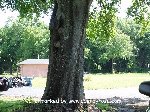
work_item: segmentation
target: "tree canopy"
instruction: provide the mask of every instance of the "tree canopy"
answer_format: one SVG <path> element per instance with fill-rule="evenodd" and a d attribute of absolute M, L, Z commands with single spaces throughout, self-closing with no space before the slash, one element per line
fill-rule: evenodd
<path fill-rule="evenodd" d="M 49 31 L 46 25 L 36 20 L 30 20 L 30 21 L 26 19 L 19 19 L 19 17 L 16 21 L 8 20 L 7 24 L 2 28 L 0 30 L 1 49 L 0 56 L 0 62 L 1 68 L 0 72 L 8 71 L 10 69 L 15 71 L 18 63 L 21 61 L 26 60 L 24 59 L 37 58 L 39 54 L 40 58 L 48 58 L 49 52 Z"/>
<path fill-rule="evenodd" d="M 40 16 L 40 14 L 45 13 L 49 12 L 48 11 L 52 6 L 52 0 L 20 0 L 22 1 L 18 0 L 0 0 L 0 8 L 4 10 L 7 8 L 7 9 L 11 9 L 13 11 L 15 10 L 19 12 L 21 17 L 30 17 L 30 18 L 34 15 L 32 14 L 37 14 L 35 15 Z"/>

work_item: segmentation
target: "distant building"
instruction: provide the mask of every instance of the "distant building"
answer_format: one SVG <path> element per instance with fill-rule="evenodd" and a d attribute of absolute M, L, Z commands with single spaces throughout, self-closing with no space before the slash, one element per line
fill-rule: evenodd
<path fill-rule="evenodd" d="M 47 75 L 49 62 L 49 59 L 28 59 L 26 60 L 25 60 L 19 63 L 18 65 L 20 65 L 20 70 L 21 76 L 34 77 L 41 77 L 39 76 L 44 77 L 48 76 Z"/>

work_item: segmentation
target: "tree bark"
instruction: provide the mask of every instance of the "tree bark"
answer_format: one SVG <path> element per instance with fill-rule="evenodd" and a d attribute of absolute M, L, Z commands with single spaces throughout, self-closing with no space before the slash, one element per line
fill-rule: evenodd
<path fill-rule="evenodd" d="M 10 75 L 12 75 L 12 64 L 10 64 Z"/>
<path fill-rule="evenodd" d="M 10 66 L 9 71 L 10 69 L 10 75 L 12 75 L 12 70 L 13 72 L 12 68 L 13 64 L 11 57 L 10 60 Z"/>
<path fill-rule="evenodd" d="M 48 99 L 55 100 L 60 99 L 66 101 L 64 105 L 68 106 L 73 109 L 77 109 L 77 105 L 67 104 L 72 100 L 76 100 L 80 101 L 84 98 L 83 83 L 83 71 L 84 55 L 83 57 L 84 50 L 85 30 L 88 18 L 89 7 L 91 2 L 91 0 L 55 0 L 53 12 L 50 23 L 50 28 L 51 40 L 50 38 L 51 46 L 50 59 L 46 86 L 42 99 L 45 100 L 50 100 Z"/>
<path fill-rule="evenodd" d="M 115 70 L 114 72 L 114 59 L 112 57 L 111 62 L 111 67 L 112 65 L 111 69 L 111 73 L 114 74 Z"/>

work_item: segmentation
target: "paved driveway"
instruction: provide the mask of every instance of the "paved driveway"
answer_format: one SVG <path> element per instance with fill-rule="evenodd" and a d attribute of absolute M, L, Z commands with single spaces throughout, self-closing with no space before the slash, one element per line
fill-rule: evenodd
<path fill-rule="evenodd" d="M 137 109 L 133 109 L 133 108 L 127 106 L 136 106 L 141 107 L 146 106 L 147 108 L 148 104 L 149 97 L 146 96 L 139 93 L 138 88 L 122 88 L 120 89 L 109 89 L 91 90 L 85 90 L 85 95 L 86 99 L 98 99 L 100 101 L 104 101 L 101 103 L 110 103 L 114 104 L 118 108 L 118 112 L 135 112 L 138 108 Z M 3 96 L 14 97 L 31 97 L 38 98 L 39 101 L 42 96 L 44 91 L 44 88 L 37 88 L 27 87 L 24 87 L 20 88 L 11 88 L 7 91 L 0 92 L 0 98 L 3 98 Z M 142 112 L 140 111 L 142 110 L 138 111 L 136 112 Z"/>
<path fill-rule="evenodd" d="M 108 89 L 92 90 L 85 90 L 85 95 L 86 99 L 103 99 L 115 97 L 128 98 L 133 98 L 148 99 L 148 97 L 139 93 L 138 88 L 134 87 L 135 88 L 128 88 L 112 89 Z M 40 88 L 26 87 L 23 87 L 19 88 L 11 88 L 7 90 L 9 91 L 6 91 L 0 92 L 0 95 L 5 96 L 17 96 L 32 97 L 36 97 L 40 98 L 44 92 L 44 88 Z"/>
<path fill-rule="evenodd" d="M 19 88 L 10 88 L 6 91 L 0 92 L 1 95 L 4 96 L 13 96 L 11 97 L 15 96 L 13 97 L 20 97 L 18 96 L 25 97 L 36 97 L 40 98 L 42 95 L 44 91 L 44 89 L 43 88 L 39 88 L 25 87 L 21 87 Z"/>

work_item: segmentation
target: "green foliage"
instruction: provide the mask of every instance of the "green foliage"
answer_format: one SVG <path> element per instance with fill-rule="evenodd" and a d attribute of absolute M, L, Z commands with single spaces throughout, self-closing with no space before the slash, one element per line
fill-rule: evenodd
<path fill-rule="evenodd" d="M 150 49 L 149 45 L 150 39 L 149 37 L 150 25 L 146 27 L 148 28 L 146 29 L 145 34 L 144 32 L 142 36 L 140 33 L 140 30 L 142 26 L 139 26 L 141 25 L 135 23 L 134 21 L 130 20 L 119 20 L 117 23 L 117 25 L 118 29 L 119 29 L 124 33 L 129 36 L 130 36 L 130 37 L 134 44 L 134 47 L 136 47 L 136 49 L 134 49 L 134 53 L 135 57 L 130 59 L 129 62 L 129 66 L 127 66 L 131 69 L 130 70 L 134 71 L 138 71 L 140 72 L 144 70 L 144 72 L 147 68 L 148 63 L 150 62 L 149 59 L 150 61 L 149 54 L 150 56 L 149 47 Z"/>
<path fill-rule="evenodd" d="M 149 39 L 148 32 L 146 28 L 149 27 L 150 13 L 149 7 L 150 3 L 149 0 L 133 0 L 132 5 L 128 10 L 128 15 L 132 16 L 136 22 L 140 24 L 140 25 L 135 24 L 131 20 L 120 23 L 118 23 L 116 28 L 116 14 L 118 11 L 119 4 L 121 3 L 121 0 L 96 0 L 96 5 L 91 12 L 90 10 L 89 22 L 87 28 L 87 35 L 85 53 L 85 67 L 86 71 L 99 72 L 105 68 L 110 68 L 110 58 L 117 58 L 117 62 L 121 63 L 126 63 L 128 66 L 128 68 L 138 68 L 134 66 L 145 68 L 149 60 L 149 51 L 148 45 L 144 46 L 144 44 L 149 44 Z M 35 58 L 39 54 L 41 58 L 47 58 L 49 54 L 48 52 L 49 46 L 49 42 L 48 30 L 40 24 L 35 18 L 34 21 L 28 22 L 25 20 L 19 21 L 15 23 L 17 25 L 15 33 L 13 33 L 15 28 L 12 28 L 10 32 L 4 34 L 15 36 L 14 39 L 10 39 L 4 46 L 9 46 L 8 49 L 4 49 L 5 47 L 0 48 L 0 52 L 1 58 L 3 55 L 3 62 L 1 60 L 0 63 L 6 64 L 4 69 L 11 68 L 7 66 L 13 65 L 19 61 L 19 60 L 23 60 L 27 58 Z M 39 16 L 43 13 L 48 12 L 53 6 L 53 0 L 24 0 L 20 1 L 14 0 L 0 0 L 0 8 L 2 9 L 7 8 L 19 11 L 21 17 L 26 17 L 29 21 L 29 18 L 34 18 L 35 16 L 33 15 Z M 4 43 L 2 38 L 5 31 L 1 31 L 0 36 L 0 43 Z M 124 37 L 130 36 L 130 38 L 133 42 L 129 43 L 130 39 L 120 39 L 119 36 Z M 134 48 L 139 48 L 132 51 L 135 51 L 131 53 L 132 45 L 134 45 Z M 137 57 L 128 59 L 133 53 Z M 128 42 L 128 49 L 123 48 L 122 46 L 127 45 Z M 116 31 L 121 30 L 121 33 L 116 34 Z M 125 43 L 124 45 L 121 45 L 121 41 Z M 19 33 L 22 28 L 23 33 Z M 147 38 L 147 40 L 143 39 L 141 37 Z M 147 32 L 146 36 L 143 31 Z M 13 58 L 18 55 L 17 59 Z M 6 54 L 10 54 L 10 56 L 6 56 Z M 17 44 L 12 44 L 17 41 Z M 141 54 L 145 57 L 141 59 L 142 55 Z M 140 65 L 141 61 L 144 64 Z M 118 38 L 115 38 L 117 34 Z M 147 60 L 144 62 L 144 58 Z M 4 61 L 7 61 L 7 65 Z M 21 23 L 19 25 L 16 23 Z M 133 24 L 128 24 L 132 22 Z M 18 46 L 20 48 L 18 51 Z M 11 49 L 11 54 L 9 50 Z M 106 64 L 102 63 L 105 62 Z M 143 34 L 143 36 L 140 35 Z"/>
<path fill-rule="evenodd" d="M 9 25 L 11 26 L 6 25 L 5 27 L 1 29 L 1 33 L 0 36 L 1 34 L 0 40 L 1 38 L 1 48 L 0 59 L 0 63 L 3 65 L 4 69 L 12 68 L 12 66 L 16 63 L 17 63 L 18 58 L 17 53 L 18 53 L 18 49 L 19 49 L 21 45 L 20 44 L 22 40 L 22 34 L 23 30 L 22 26 L 20 26 L 14 23 L 14 24 Z M 10 19 L 9 21 L 11 21 Z"/>
<path fill-rule="evenodd" d="M 85 71 L 94 72 L 99 72 L 101 70 L 100 61 L 101 54 L 105 51 L 104 46 L 107 41 L 114 36 L 115 22 L 115 15 L 117 11 L 116 7 L 115 9 L 116 4 L 120 1 L 113 2 L 115 1 L 109 2 L 100 1 L 97 3 L 101 5 L 101 9 L 95 8 L 90 14 L 90 15 L 87 28 L 86 31 L 87 37 L 86 41 L 85 60 Z M 88 52 L 87 54 L 87 49 L 91 49 Z"/>
<path fill-rule="evenodd" d="M 49 50 L 49 31 L 47 27 L 48 26 L 46 26 L 42 23 L 36 20 L 35 22 L 33 21 L 29 21 L 28 23 L 28 20 L 24 19 L 20 22 L 25 25 L 25 28 L 23 34 L 25 38 L 23 38 L 23 42 L 21 44 L 20 52 L 22 52 L 21 55 L 22 60 L 29 58 L 37 58 L 38 54 L 40 57 L 41 58 L 48 58 Z"/>
<path fill-rule="evenodd" d="M 105 38 L 101 37 L 101 23 L 98 16 L 94 16 L 95 18 L 89 21 L 87 30 L 87 34 L 85 54 L 85 71 L 92 72 L 111 72 L 112 62 L 108 60 L 114 59 L 112 61 L 116 63 L 115 67 L 116 71 L 121 72 L 143 72 L 148 71 L 147 65 L 148 65 L 150 57 L 149 48 L 149 41 L 150 43 L 149 34 L 150 26 L 147 26 L 147 28 L 143 34 L 141 36 L 141 29 L 142 25 L 138 24 L 131 19 L 117 19 L 114 21 L 115 26 L 114 35 L 113 37 Z"/>
<path fill-rule="evenodd" d="M 1 49 L 0 56 L 1 72 L 10 69 L 16 70 L 16 67 L 17 63 L 21 61 L 30 58 L 28 59 L 37 58 L 39 54 L 40 58 L 48 58 L 49 52 L 49 31 L 47 27 L 48 26 L 46 26 L 35 18 L 36 19 L 29 19 L 31 20 L 23 19 L 19 19 L 15 21 L 11 22 L 13 21 L 9 20 L 4 28 L 1 28 L 0 37 L 1 42 L 1 46 L 0 51 Z"/>
<path fill-rule="evenodd" d="M 124 59 L 126 60 L 135 54 L 132 52 L 134 51 L 136 47 L 128 35 L 117 28 L 118 26 L 117 27 L 115 16 L 112 22 L 111 20 L 110 23 L 105 30 L 105 31 L 109 30 L 108 31 L 107 33 L 103 31 L 103 22 L 106 23 L 100 19 L 104 17 L 100 15 L 99 14 L 97 11 L 95 15 L 93 11 L 92 13 L 94 15 L 91 15 L 89 21 L 87 31 L 87 35 L 85 53 L 85 70 L 89 71 L 90 72 L 101 72 L 106 65 L 107 70 L 109 68 L 111 68 L 111 64 L 110 66 L 103 63 L 107 63 L 112 59 Z M 105 33 L 106 35 L 109 31 L 110 35 L 109 36 L 107 35 L 106 37 Z M 109 28 L 112 28 L 110 32 Z M 114 11 L 114 16 L 115 14 L 115 12 Z M 106 20 L 108 19 L 103 19 Z M 110 69 L 109 71 L 111 71 Z"/>
<path fill-rule="evenodd" d="M 150 9 L 149 11 L 150 1 L 148 0 L 133 0 L 133 2 L 132 6 L 128 8 L 128 15 L 132 17 L 133 17 L 136 22 L 137 23 L 142 25 L 141 30 L 141 34 L 143 34 L 145 32 L 146 28 L 150 22 L 149 19 L 150 21 Z"/>
<path fill-rule="evenodd" d="M 35 13 L 38 17 L 39 16 L 43 13 L 48 13 L 48 11 L 52 6 L 52 4 L 53 0 L 0 0 L 0 8 L 5 9 L 5 8 L 13 10 L 15 10 L 19 11 L 21 17 L 23 17 L 32 18 Z"/>
<path fill-rule="evenodd" d="M 118 58 L 126 59 L 131 57 L 132 55 L 133 57 L 133 51 L 132 53 L 133 49 L 133 43 L 130 39 L 130 37 L 126 35 L 121 32 L 116 32 L 116 34 L 113 38 L 109 38 L 111 39 L 106 43 L 105 47 L 105 51 L 101 56 L 102 60 L 104 59 L 108 60 L 113 59 L 120 59 Z"/>
<path fill-rule="evenodd" d="M 99 8 L 95 6 L 94 11 L 93 9 L 90 13 L 87 29 L 86 32 L 87 30 L 87 38 L 92 41 L 93 44 L 99 45 L 106 41 L 110 38 L 114 36 L 115 26 L 115 22 L 117 10 L 116 6 L 119 2 L 120 0 L 111 1 L 107 1 L 99 0 L 97 3 L 98 6 L 99 4 L 101 8 Z"/>

